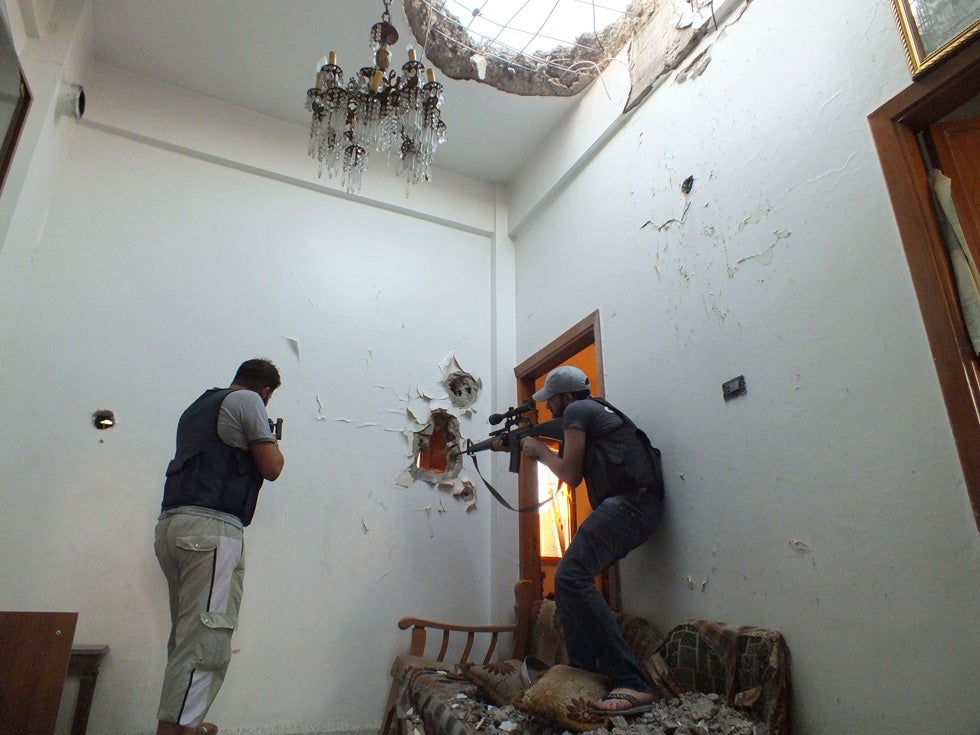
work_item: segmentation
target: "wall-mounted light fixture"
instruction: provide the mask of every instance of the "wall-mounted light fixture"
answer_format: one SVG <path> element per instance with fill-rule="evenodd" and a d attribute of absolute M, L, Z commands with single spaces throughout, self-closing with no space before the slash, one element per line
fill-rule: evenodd
<path fill-rule="evenodd" d="M 101 430 L 111 429 L 117 421 L 112 410 L 96 410 L 93 415 L 93 424 L 96 429 Z"/>
<path fill-rule="evenodd" d="M 83 116 L 85 111 L 85 93 L 82 85 L 66 82 L 60 87 L 56 109 L 59 114 L 70 116 L 80 120 Z"/>

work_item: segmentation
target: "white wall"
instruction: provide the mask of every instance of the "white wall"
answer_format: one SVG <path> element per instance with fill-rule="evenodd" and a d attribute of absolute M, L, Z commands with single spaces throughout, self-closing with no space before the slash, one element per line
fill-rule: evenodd
<path fill-rule="evenodd" d="M 337 195 L 335 183 L 317 181 L 305 153 L 304 131 L 97 66 L 85 78 L 88 106 L 85 121 L 44 120 L 35 159 L 15 205 L 22 217 L 0 250 L 0 272 L 13 261 L 20 270 L 0 361 L 5 407 L 0 425 L 8 440 L 1 443 L 0 609 L 79 611 L 76 643 L 109 643 L 112 652 L 102 667 L 89 732 L 148 733 L 154 726 L 169 624 L 165 583 L 153 557 L 152 536 L 178 415 L 204 388 L 228 383 L 241 359 L 266 355 L 279 365 L 284 381 L 270 405 L 270 415 L 285 418 L 283 476 L 264 488 L 247 540 L 246 594 L 229 679 L 210 716 L 229 733 L 372 730 L 379 725 L 392 657 L 408 640 L 394 625 L 406 613 L 487 622 L 493 588 L 488 578 L 490 507 L 484 492 L 475 511 L 425 482 L 398 488 L 394 480 L 410 462 L 411 443 L 403 433 L 435 407 L 448 407 L 440 364 L 451 355 L 486 386 L 472 417 L 460 417 L 464 436 L 484 436 L 497 374 L 491 343 L 491 306 L 508 297 L 507 281 L 492 282 L 494 188 L 449 177 L 442 187 L 406 201 L 402 182 L 367 181 L 364 197 Z M 95 409 L 115 410 L 118 427 L 97 433 L 90 420 Z M 32 174 L 50 185 L 41 201 L 26 196 Z M 502 339 L 513 346 L 513 330 L 507 324 Z M 63 70 L 49 62 L 52 79 Z"/>
<path fill-rule="evenodd" d="M 623 563 L 624 608 L 649 617 L 662 632 L 691 617 L 779 629 L 792 650 L 794 732 L 803 735 L 834 733 L 976 733 L 980 721 L 976 612 L 980 605 L 980 544 L 898 235 L 865 117 L 910 82 L 888 2 L 832 0 L 816 10 L 811 4 L 756 2 L 712 44 L 710 64 L 701 78 L 662 86 L 595 157 L 517 235 L 518 359 L 524 359 L 594 309 L 600 309 L 607 396 L 646 427 L 664 452 L 668 489 L 668 516 L 656 539 Z M 749 394 L 725 403 L 720 384 L 744 373 Z M 679 189 L 689 174 L 696 178 L 687 200 Z M 543 161 L 531 160 L 526 180 L 534 181 Z"/>
<path fill-rule="evenodd" d="M 33 101 L 17 143 L 0 199 L 0 360 L 18 311 L 39 235 L 42 231 L 62 159 L 69 145 L 74 127 L 73 121 L 57 114 L 57 102 L 64 79 L 77 80 L 90 52 L 91 12 L 89 7 L 78 2 L 66 2 L 57 22 L 47 31 L 44 40 L 27 34 L 21 11 L 27 4 L 5 0 L 0 9 L 9 27 L 21 65 L 30 87 Z"/>
<path fill-rule="evenodd" d="M 482 435 L 487 412 L 512 397 L 511 367 L 595 308 L 600 308 L 608 395 L 648 429 L 665 452 L 671 510 L 658 538 L 623 564 L 625 605 L 665 629 L 689 617 L 705 617 L 780 629 L 793 651 L 795 733 L 975 733 L 978 643 L 974 630 L 980 547 L 898 237 L 864 116 L 909 83 L 888 3 L 832 1 L 818 12 L 757 0 L 712 48 L 713 62 L 699 80 L 660 88 L 571 178 L 556 172 L 543 204 L 505 203 L 506 192 L 445 175 L 406 202 L 400 183 L 371 177 L 361 198 L 336 195 L 336 185 L 314 179 L 299 129 L 99 67 L 86 76 L 86 122 L 54 118 L 52 102 L 72 57 L 71 29 L 85 26 L 84 12 L 44 42 L 15 34 L 38 100 L 0 207 L 5 237 L 0 252 L 0 381 L 6 400 L 0 446 L 0 609 L 78 609 L 78 642 L 109 642 L 89 732 L 134 733 L 152 729 L 167 632 L 165 587 L 151 552 L 152 529 L 178 412 L 206 386 L 227 383 L 238 360 L 262 353 L 280 364 L 285 381 L 269 409 L 285 419 L 286 472 L 265 490 L 248 539 L 249 571 L 237 654 L 212 716 L 229 733 L 328 731 L 377 727 L 401 614 L 485 619 L 487 609 L 506 610 L 516 561 L 512 520 L 492 514 L 484 492 L 476 514 L 423 484 L 397 489 L 392 479 L 407 463 L 405 399 L 420 389 L 438 395 L 439 361 L 452 352 L 487 388 L 463 434 Z M 725 405 L 719 384 L 744 372 L 750 394 Z M 88 421 L 98 407 L 116 410 L 120 426 L 97 434 Z M 696 176 L 685 223 L 657 229 L 684 210 L 680 182 Z M 510 210 L 521 218 L 515 252 L 501 225 Z M 510 304 L 509 260 L 516 257 L 518 303 Z M 298 358 L 283 336 L 299 340 Z"/>

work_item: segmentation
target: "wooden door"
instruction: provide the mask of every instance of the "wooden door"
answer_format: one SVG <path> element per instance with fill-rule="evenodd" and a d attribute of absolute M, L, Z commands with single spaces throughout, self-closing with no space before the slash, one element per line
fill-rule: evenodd
<path fill-rule="evenodd" d="M 937 371 L 977 527 L 980 532 L 980 367 L 972 350 L 958 306 L 954 276 L 932 204 L 926 165 L 921 154 L 919 134 L 976 98 L 980 92 L 980 42 L 963 48 L 869 115 L 868 119 L 895 215 Z"/>
<path fill-rule="evenodd" d="M 518 403 L 530 398 L 549 371 L 557 366 L 568 363 L 586 352 L 594 363 L 594 370 L 584 370 L 590 377 L 593 395 L 605 396 L 599 325 L 599 311 L 589 315 L 515 368 L 518 391 Z M 543 568 L 541 554 L 540 524 L 537 514 L 522 514 L 520 520 L 520 577 L 536 582 L 539 596 L 544 592 Z M 523 457 L 519 477 L 519 502 L 522 507 L 536 504 L 538 495 L 537 472 L 532 462 Z M 597 581 L 601 594 L 613 610 L 620 610 L 620 597 L 618 564 L 614 564 Z M 589 508 L 583 492 L 576 500 L 577 522 L 581 521 Z M 538 420 L 547 420 L 551 416 L 538 416 Z"/>
<path fill-rule="evenodd" d="M 967 241 L 963 246 L 968 249 L 973 263 L 980 264 L 980 118 L 969 118 L 935 124 L 929 127 L 929 134 L 939 167 L 952 182 L 952 197 Z"/>

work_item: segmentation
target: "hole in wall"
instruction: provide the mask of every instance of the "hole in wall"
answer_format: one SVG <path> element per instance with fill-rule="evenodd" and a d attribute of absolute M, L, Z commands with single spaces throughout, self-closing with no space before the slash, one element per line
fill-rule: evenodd
<path fill-rule="evenodd" d="M 115 426 L 116 419 L 112 410 L 96 410 L 92 416 L 92 422 L 94 427 L 99 430 L 106 430 Z"/>
<path fill-rule="evenodd" d="M 459 447 L 462 440 L 458 419 L 443 409 L 434 409 L 426 425 L 415 433 L 413 444 L 414 463 L 410 468 L 410 473 L 414 479 L 437 483 L 457 478 L 462 466 L 462 458 Z"/>
<path fill-rule="evenodd" d="M 459 408 L 469 408 L 475 403 L 479 396 L 482 386 L 482 382 L 467 372 L 459 371 L 450 374 L 446 377 L 444 384 L 448 391 L 452 405 Z"/>

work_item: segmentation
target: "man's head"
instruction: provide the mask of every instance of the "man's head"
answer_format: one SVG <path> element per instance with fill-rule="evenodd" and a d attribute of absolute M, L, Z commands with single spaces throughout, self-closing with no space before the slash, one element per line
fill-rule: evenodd
<path fill-rule="evenodd" d="M 270 361 L 265 359 L 251 359 L 242 363 L 235 375 L 232 384 L 258 393 L 266 404 L 274 391 L 282 383 L 277 367 Z"/>
<path fill-rule="evenodd" d="M 589 380 L 586 374 L 580 369 L 566 365 L 554 369 L 548 374 L 543 388 L 533 394 L 532 399 L 537 402 L 544 401 L 555 418 L 560 417 L 569 403 L 589 397 L 590 393 Z"/>

